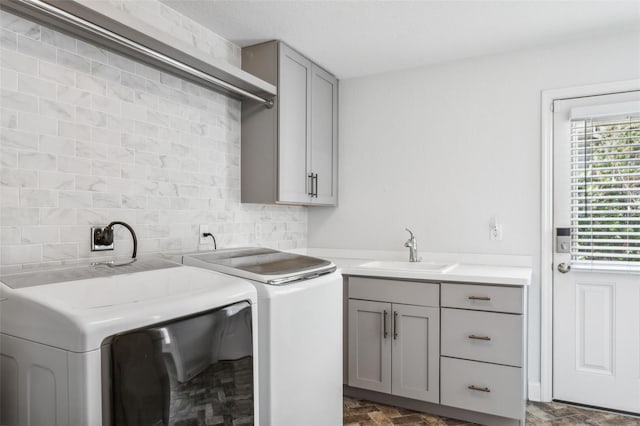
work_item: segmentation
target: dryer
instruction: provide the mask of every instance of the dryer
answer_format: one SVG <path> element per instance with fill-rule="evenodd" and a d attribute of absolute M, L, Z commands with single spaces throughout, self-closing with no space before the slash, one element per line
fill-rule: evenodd
<path fill-rule="evenodd" d="M 180 265 L 160 258 L 148 258 L 120 267 L 102 264 L 0 276 L 0 425 L 149 425 L 204 424 L 220 420 L 249 423 L 258 418 L 258 367 L 254 352 L 257 347 L 257 295 L 254 286 L 245 280 L 197 268 Z M 226 359 L 237 359 L 231 364 L 219 362 Z M 236 368 L 243 371 L 227 371 Z"/>
<path fill-rule="evenodd" d="M 342 336 L 343 327 L 342 316 L 343 280 L 332 261 L 264 248 L 237 248 L 180 255 L 184 264 L 221 272 L 248 280 L 257 288 L 259 309 L 259 332 L 258 353 L 260 373 L 260 423 L 264 425 L 281 426 L 336 426 L 342 424 L 343 343 Z"/>

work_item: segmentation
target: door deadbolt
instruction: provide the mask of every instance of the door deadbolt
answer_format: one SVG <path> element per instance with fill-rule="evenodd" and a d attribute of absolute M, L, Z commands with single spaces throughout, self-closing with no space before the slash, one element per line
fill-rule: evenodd
<path fill-rule="evenodd" d="M 566 227 L 567 228 L 562 228 L 558 227 L 556 230 L 556 253 L 570 253 L 570 228 Z"/>

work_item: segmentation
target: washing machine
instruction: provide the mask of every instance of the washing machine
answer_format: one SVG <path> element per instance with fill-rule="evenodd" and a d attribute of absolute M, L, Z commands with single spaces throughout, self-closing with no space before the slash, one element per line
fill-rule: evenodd
<path fill-rule="evenodd" d="M 257 346 L 257 295 L 255 286 L 245 280 L 156 258 L 149 258 L 118 266 L 112 263 L 87 265 L 48 271 L 30 272 L 0 277 L 0 425 L 75 425 L 79 426 L 108 425 L 258 424 L 259 397 L 258 366 L 254 351 Z"/>
<path fill-rule="evenodd" d="M 249 280 L 257 289 L 259 310 L 258 332 L 258 353 L 260 377 L 260 424 L 275 426 L 327 426 L 342 425 L 342 326 L 342 276 L 337 272 L 334 264 L 326 260 L 263 248 L 238 248 L 180 255 L 183 264 L 216 271 Z"/>

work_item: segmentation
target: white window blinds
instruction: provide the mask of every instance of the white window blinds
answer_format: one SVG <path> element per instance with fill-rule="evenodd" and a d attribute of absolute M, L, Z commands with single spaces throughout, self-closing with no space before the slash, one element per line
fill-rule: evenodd
<path fill-rule="evenodd" d="M 572 262 L 596 265 L 624 266 L 629 265 L 640 266 L 640 112 L 613 116 L 598 116 L 573 118 L 571 122 L 571 252 Z"/>

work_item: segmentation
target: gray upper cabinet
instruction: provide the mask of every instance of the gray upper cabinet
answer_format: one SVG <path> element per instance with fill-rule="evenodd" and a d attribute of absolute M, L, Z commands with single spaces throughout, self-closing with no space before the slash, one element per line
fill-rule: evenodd
<path fill-rule="evenodd" d="M 242 110 L 241 171 L 241 201 L 249 203 L 271 203 L 332 206 L 337 204 L 337 117 L 338 83 L 336 78 L 282 42 L 273 41 L 242 48 L 242 68 L 260 78 L 277 86 L 278 93 L 274 107 L 270 109 L 253 102 L 243 102 Z"/>

